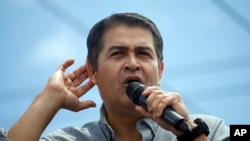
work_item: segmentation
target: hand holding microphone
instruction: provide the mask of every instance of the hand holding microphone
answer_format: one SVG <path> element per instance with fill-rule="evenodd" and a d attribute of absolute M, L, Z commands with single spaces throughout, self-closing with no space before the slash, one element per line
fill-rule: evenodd
<path fill-rule="evenodd" d="M 184 132 L 190 130 L 190 128 L 187 122 L 184 118 L 174 111 L 170 107 L 166 107 L 163 112 L 161 119 L 169 124 L 176 129 Z M 143 96 L 142 94 L 146 87 L 146 86 L 138 82 L 134 81 L 135 82 L 130 82 L 127 87 L 126 90 L 128 96 L 135 104 L 140 105 L 145 108 L 147 109 L 148 106 L 147 105 L 146 100 L 147 102 L 147 97 Z"/>

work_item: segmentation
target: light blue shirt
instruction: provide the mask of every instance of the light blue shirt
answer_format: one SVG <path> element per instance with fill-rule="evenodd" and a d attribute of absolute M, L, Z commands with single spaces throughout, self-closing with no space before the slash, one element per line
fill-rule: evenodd
<path fill-rule="evenodd" d="M 43 141 L 53 141 L 57 140 L 64 141 L 72 141 L 72 140 L 76 141 L 80 140 L 83 141 L 117 141 L 114 132 L 112 128 L 108 123 L 106 119 L 105 113 L 105 109 L 103 106 L 101 109 L 101 116 L 99 121 L 96 121 L 85 124 L 82 128 L 72 127 L 72 126 L 57 130 L 51 133 L 46 137 L 42 138 Z M 137 126 L 137 130 L 142 134 L 143 140 L 144 141 L 175 141 L 177 140 L 175 135 L 168 131 L 160 127 L 157 123 L 150 119 L 146 118 L 139 121 L 138 120 Z M 208 137 L 209 137 L 210 141 L 224 141 L 228 140 L 229 141 L 229 128 L 225 126 L 223 120 L 220 119 L 216 117 L 204 115 L 191 115 L 192 119 L 198 118 L 198 117 L 203 119 L 209 127 L 210 129 L 210 133 Z"/>
<path fill-rule="evenodd" d="M 71 126 L 57 130 L 48 134 L 48 136 L 41 138 L 41 141 L 117 141 L 114 132 L 112 128 L 108 123 L 105 116 L 105 109 L 103 106 L 101 109 L 101 115 L 100 120 L 96 121 L 90 122 L 79 128 Z M 177 141 L 176 136 L 170 132 L 160 127 L 157 123 L 150 119 L 146 118 L 141 120 L 137 124 L 137 129 L 142 135 L 144 141 Z M 192 119 L 198 118 L 198 117 L 204 120 L 210 129 L 210 133 L 208 137 L 210 141 L 229 141 L 229 127 L 225 126 L 223 120 L 213 116 L 203 115 L 191 115 Z M 6 132 L 2 129 L 0 129 L 0 140 L 7 141 Z"/>

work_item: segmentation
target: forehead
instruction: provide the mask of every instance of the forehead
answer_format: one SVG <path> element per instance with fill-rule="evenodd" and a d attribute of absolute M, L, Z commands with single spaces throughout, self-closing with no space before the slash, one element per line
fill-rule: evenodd
<path fill-rule="evenodd" d="M 153 36 L 150 30 L 142 27 L 134 26 L 118 25 L 120 26 L 115 26 L 108 29 L 106 31 L 103 36 L 103 43 L 104 47 L 110 47 L 113 45 L 119 45 L 132 46 L 136 46 L 141 45 L 148 46 L 154 48 L 154 43 Z"/>

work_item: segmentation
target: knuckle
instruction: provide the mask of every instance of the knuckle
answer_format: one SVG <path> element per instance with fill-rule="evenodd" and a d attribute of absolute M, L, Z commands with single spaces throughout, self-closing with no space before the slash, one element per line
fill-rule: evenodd
<path fill-rule="evenodd" d="M 182 98 L 180 94 L 175 92 L 174 91 L 175 96 L 177 99 L 181 99 Z"/>

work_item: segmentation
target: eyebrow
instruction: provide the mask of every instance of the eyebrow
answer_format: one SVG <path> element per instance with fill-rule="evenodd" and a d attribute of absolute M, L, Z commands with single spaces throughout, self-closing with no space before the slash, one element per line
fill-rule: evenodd
<path fill-rule="evenodd" d="M 117 45 L 113 46 L 108 50 L 109 52 L 113 50 L 118 50 L 127 51 L 128 49 L 128 47 L 121 45 Z M 136 46 L 135 49 L 135 51 L 148 51 L 153 53 L 155 51 L 151 50 L 153 49 L 147 46 Z"/>
<path fill-rule="evenodd" d="M 138 46 L 134 49 L 137 51 L 148 51 L 153 53 L 155 51 L 151 50 L 153 49 L 147 46 Z"/>
<path fill-rule="evenodd" d="M 109 48 L 108 52 L 112 52 L 110 51 L 115 50 L 127 51 L 128 49 L 128 47 L 120 45 L 114 45 L 116 46 L 111 46 L 113 47 Z"/>

